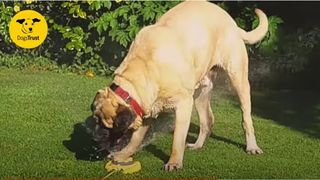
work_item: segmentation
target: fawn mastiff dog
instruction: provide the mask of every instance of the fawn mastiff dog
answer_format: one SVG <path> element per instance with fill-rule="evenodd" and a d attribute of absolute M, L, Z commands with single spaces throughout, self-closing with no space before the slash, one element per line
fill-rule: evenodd
<path fill-rule="evenodd" d="M 154 24 L 142 28 L 131 45 L 127 55 L 114 74 L 113 84 L 109 87 L 98 91 L 93 103 L 93 112 L 100 127 L 96 134 L 108 147 L 122 143 L 124 135 L 130 131 L 132 135 L 126 146 L 112 153 L 112 158 L 116 161 L 125 160 L 134 154 L 138 149 L 148 129 L 150 123 L 145 123 L 144 119 L 156 117 L 158 113 L 167 108 L 173 108 L 175 113 L 173 141 L 171 155 L 169 160 L 164 167 L 167 171 L 182 168 L 184 152 L 186 146 L 192 149 L 197 149 L 202 147 L 207 136 L 210 132 L 214 119 L 210 105 L 213 73 L 213 66 L 219 66 L 226 71 L 239 97 L 242 112 L 243 126 L 246 142 L 246 151 L 250 154 L 261 154 L 262 151 L 257 144 L 251 114 L 250 86 L 248 79 L 248 57 L 245 44 L 253 44 L 261 40 L 268 31 L 268 21 L 266 16 L 260 9 L 254 10 L 259 19 L 259 26 L 251 31 L 247 32 L 238 27 L 230 15 L 215 4 L 204 1 L 186 1 L 177 5 L 167 12 Z M 186 140 L 193 106 L 194 104 L 200 120 L 200 131 L 197 141 L 193 144 L 186 144 Z"/>

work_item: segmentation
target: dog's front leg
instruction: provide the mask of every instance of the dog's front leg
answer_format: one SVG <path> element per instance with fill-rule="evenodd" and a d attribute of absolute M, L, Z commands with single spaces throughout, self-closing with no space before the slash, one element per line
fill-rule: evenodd
<path fill-rule="evenodd" d="M 149 128 L 149 125 L 144 125 L 140 127 L 134 132 L 128 145 L 120 151 L 113 154 L 113 160 L 121 162 L 126 160 L 133 155 L 137 151 L 140 146 L 145 135 Z"/>
<path fill-rule="evenodd" d="M 191 116 L 193 104 L 193 100 L 192 95 L 179 100 L 176 105 L 175 116 L 175 126 L 173 138 L 172 150 L 170 158 L 167 164 L 165 164 L 164 168 L 166 171 L 170 171 L 178 169 L 181 169 L 183 165 L 183 159 L 185 148 L 186 139 L 189 127 Z"/>

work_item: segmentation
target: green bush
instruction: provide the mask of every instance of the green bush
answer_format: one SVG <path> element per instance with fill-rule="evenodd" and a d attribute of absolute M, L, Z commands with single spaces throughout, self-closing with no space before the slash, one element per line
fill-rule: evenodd
<path fill-rule="evenodd" d="M 13 48 L 13 45 L 9 42 L 11 42 L 9 35 L 9 23 L 14 13 L 14 11 L 13 6 L 8 6 L 3 2 L 1 2 L 0 7 L 0 47 L 3 52 L 3 50 L 7 51 Z"/>
<path fill-rule="evenodd" d="M 120 64 L 127 51 L 129 43 L 134 39 L 136 34 L 142 27 L 156 22 L 158 18 L 172 7 L 179 3 L 179 1 L 96 1 L 89 0 L 83 1 L 68 1 L 64 2 L 46 1 L 30 1 L 24 1 L 2 2 L 0 9 L 0 29 L 0 40 L 5 42 L 0 46 L 0 50 L 5 53 L 12 53 L 21 55 L 30 53 L 34 55 L 43 56 L 53 60 L 57 64 L 64 64 L 75 72 L 84 73 L 91 70 L 97 74 L 110 75 L 114 70 L 113 66 Z M 8 26 L 10 19 L 17 10 L 34 9 L 44 15 L 48 23 L 49 29 L 49 33 L 47 39 L 44 44 L 37 48 L 30 50 L 23 50 L 14 46 L 8 37 Z M 274 47 L 277 41 L 277 28 L 282 21 L 278 17 L 271 16 L 268 38 L 254 48 L 250 47 L 250 51 L 254 53 L 259 49 Z M 253 10 L 254 7 L 248 7 L 243 9 L 236 20 L 240 27 L 247 29 L 252 29 L 258 22 Z M 226 9 L 229 7 L 224 3 L 219 3 L 221 7 Z"/>
<path fill-rule="evenodd" d="M 46 17 L 49 27 L 49 33 L 48 38 L 42 47 L 37 48 L 28 52 L 37 52 L 40 54 L 45 54 L 49 58 L 54 60 L 61 64 L 66 64 L 76 71 L 83 72 L 90 70 L 100 74 L 111 74 L 113 70 L 111 64 L 119 64 L 120 62 L 112 62 L 112 59 L 104 59 L 102 55 L 107 48 L 113 49 L 107 45 L 119 44 L 115 50 L 114 54 L 117 54 L 117 59 L 121 59 L 126 54 L 125 50 L 136 34 L 143 26 L 153 23 L 165 12 L 179 2 L 173 1 L 168 2 L 158 1 L 153 2 L 149 1 L 96 1 L 86 0 L 88 1 L 48 2 L 2 2 L 1 7 L 1 27 L 6 30 L 0 32 L 0 39 L 5 40 L 5 45 L 1 45 L 1 51 L 19 54 L 20 48 L 15 48 L 8 36 L 7 27 L 16 7 L 22 10 L 27 9 L 34 9 L 38 11 Z M 68 59 L 66 61 L 61 59 Z"/>
<path fill-rule="evenodd" d="M 1 53 L 0 51 L 0 67 L 12 68 L 23 69 L 27 68 L 33 70 L 45 70 L 56 71 L 60 71 L 63 69 L 60 67 L 54 62 L 45 57 L 39 56 L 26 55 L 16 54 L 9 54 Z"/>
<path fill-rule="evenodd" d="M 275 69 L 277 69 L 280 71 L 287 71 L 293 73 L 300 72 L 305 69 L 308 63 L 312 60 L 311 56 L 312 52 L 320 45 L 320 30 L 318 27 L 314 27 L 314 28 L 307 30 L 298 29 L 295 33 L 289 34 L 282 33 L 282 34 L 279 38 L 278 48 L 276 52 L 275 52 L 270 56 L 275 60 L 271 63 Z"/>

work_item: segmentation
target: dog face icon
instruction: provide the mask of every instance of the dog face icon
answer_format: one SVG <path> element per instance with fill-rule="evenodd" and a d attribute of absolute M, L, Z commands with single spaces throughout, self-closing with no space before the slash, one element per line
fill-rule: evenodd
<path fill-rule="evenodd" d="M 12 18 L 9 24 L 9 34 L 12 41 L 19 47 L 29 49 L 35 48 L 42 44 L 45 40 L 47 36 L 48 32 L 48 25 L 46 21 L 45 17 L 38 12 L 33 10 L 24 10 L 17 12 Z"/>
<path fill-rule="evenodd" d="M 15 21 L 19 23 L 22 25 L 21 30 L 23 33 L 28 34 L 33 32 L 33 29 L 34 23 L 39 22 L 40 22 L 40 19 L 36 18 L 31 19 L 29 18 L 25 19 L 19 19 Z"/>

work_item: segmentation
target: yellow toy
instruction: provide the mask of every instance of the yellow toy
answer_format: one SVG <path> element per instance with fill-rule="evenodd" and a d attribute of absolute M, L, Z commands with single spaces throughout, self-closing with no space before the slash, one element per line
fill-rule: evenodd
<path fill-rule="evenodd" d="M 111 160 L 105 165 L 105 169 L 111 174 L 107 175 L 109 176 L 115 172 L 119 172 L 120 171 L 125 174 L 131 174 L 137 172 L 141 170 L 141 165 L 139 161 L 133 161 L 133 158 L 130 158 L 125 161 L 119 162 L 112 160 Z"/>

